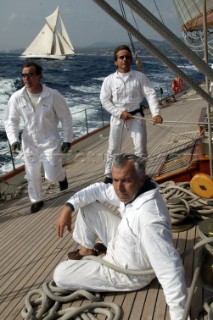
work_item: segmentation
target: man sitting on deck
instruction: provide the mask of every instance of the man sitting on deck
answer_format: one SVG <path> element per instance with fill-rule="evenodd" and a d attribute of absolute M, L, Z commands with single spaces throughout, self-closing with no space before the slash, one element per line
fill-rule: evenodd
<path fill-rule="evenodd" d="M 74 240 L 81 245 L 79 250 L 69 253 L 71 259 L 60 263 L 54 271 L 54 280 L 57 286 L 70 290 L 82 289 L 101 292 L 112 291 L 133 291 L 147 286 L 156 276 L 163 288 L 167 303 L 169 307 L 171 320 L 181 320 L 183 315 L 186 302 L 186 289 L 183 266 L 179 255 L 173 245 L 170 220 L 167 208 L 160 194 L 157 184 L 146 177 L 144 164 L 142 159 L 135 155 L 129 154 L 122 154 L 115 157 L 113 161 L 112 172 L 113 184 L 95 183 L 78 192 L 70 198 L 63 208 L 56 222 L 57 233 L 62 238 L 65 227 L 71 232 L 71 219 L 72 213 L 78 211 L 73 236 Z M 155 274 L 143 275 L 128 275 L 115 271 L 95 261 L 80 258 L 84 256 L 95 254 L 94 248 L 97 237 L 102 240 L 107 249 L 106 255 L 102 259 L 127 270 L 131 269 L 142 271 L 153 269 Z M 118 207 L 121 217 L 112 212 L 103 205 L 104 201 Z"/>

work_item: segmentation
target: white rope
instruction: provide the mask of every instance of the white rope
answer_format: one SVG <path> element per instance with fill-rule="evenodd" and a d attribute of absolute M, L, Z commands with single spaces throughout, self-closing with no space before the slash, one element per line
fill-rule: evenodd
<path fill-rule="evenodd" d="M 160 192 L 166 204 L 170 214 L 172 224 L 177 224 L 182 223 L 185 219 L 191 215 L 198 216 L 196 217 L 202 218 L 200 217 L 206 218 L 213 217 L 213 207 L 208 205 L 206 200 L 200 197 L 193 193 L 193 192 L 190 188 L 189 182 L 180 183 L 176 183 L 172 181 L 167 181 L 167 182 L 160 184 Z"/>
<path fill-rule="evenodd" d="M 164 123 L 168 124 L 166 123 L 177 124 L 175 123 L 180 124 L 178 123 L 182 124 L 191 125 L 197 125 L 195 126 L 202 125 L 200 126 L 204 125 L 208 125 L 207 124 L 206 122 L 191 122 L 177 121 L 163 120 L 163 123 L 161 124 L 156 123 L 158 124 L 156 125 L 163 125 Z M 146 121 L 151 123 L 155 123 L 154 122 L 151 118 L 142 118 L 138 116 L 133 116 L 134 118 Z"/>
<path fill-rule="evenodd" d="M 121 308 L 114 303 L 110 302 L 100 302 L 100 294 L 94 295 L 85 290 L 78 290 L 74 292 L 70 293 L 70 292 L 61 288 L 56 287 L 53 281 L 42 284 L 42 288 L 33 290 L 27 294 L 25 301 L 25 305 L 21 312 L 23 319 L 28 320 L 36 319 L 51 320 L 57 319 L 64 320 L 74 319 L 79 320 L 94 320 L 98 318 L 94 315 L 101 314 L 107 317 L 106 320 L 119 320 L 121 315 Z M 63 303 L 68 303 L 82 297 L 89 299 L 92 303 L 84 305 L 81 307 L 72 307 L 64 309 L 61 309 Z"/>

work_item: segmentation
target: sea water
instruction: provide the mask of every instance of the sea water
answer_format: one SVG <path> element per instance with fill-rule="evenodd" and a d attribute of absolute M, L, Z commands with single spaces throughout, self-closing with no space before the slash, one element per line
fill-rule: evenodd
<path fill-rule="evenodd" d="M 113 59 L 113 51 L 104 54 L 95 49 L 92 53 L 85 50 L 76 56 L 63 61 L 41 60 L 38 63 L 43 67 L 43 83 L 50 87 L 58 90 L 63 96 L 67 102 L 73 117 L 74 129 L 74 139 L 75 139 L 101 126 L 109 121 L 110 115 L 102 110 L 99 97 L 101 86 L 104 78 L 115 71 L 115 67 Z M 0 175 L 12 169 L 10 151 L 4 127 L 4 122 L 7 104 L 10 97 L 14 92 L 23 86 L 21 74 L 21 68 L 24 61 L 20 59 L 18 53 L 0 53 L 0 166 Z M 143 72 L 148 76 L 156 90 L 159 98 L 172 94 L 171 82 L 176 76 L 164 65 L 158 60 L 150 56 L 141 56 Z M 200 82 L 204 80 L 203 75 L 199 73 L 197 69 L 182 58 L 180 59 L 175 56 L 171 56 L 172 61 L 196 82 Z M 134 63 L 132 69 L 138 69 Z M 20 164 L 23 162 L 20 156 Z"/>

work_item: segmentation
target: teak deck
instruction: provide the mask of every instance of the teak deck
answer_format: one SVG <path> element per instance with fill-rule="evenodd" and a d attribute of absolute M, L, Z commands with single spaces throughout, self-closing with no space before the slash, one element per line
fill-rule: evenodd
<path fill-rule="evenodd" d="M 0 217 L 0 238 L 1 244 L 0 253 L 0 320 L 21 320 L 21 310 L 24 305 L 26 293 L 35 288 L 39 287 L 46 281 L 51 280 L 54 268 L 61 261 L 67 258 L 67 254 L 70 250 L 74 250 L 77 246 L 73 241 L 70 233 L 66 232 L 63 240 L 57 237 L 55 229 L 55 221 L 63 205 L 71 195 L 82 188 L 94 182 L 103 180 L 105 154 L 107 149 L 107 136 L 98 135 L 93 145 L 80 150 L 66 167 L 69 183 L 69 189 L 63 192 L 59 191 L 58 186 L 49 184 L 45 180 L 43 184 L 45 195 L 45 206 L 39 213 L 29 215 L 30 203 L 25 189 L 19 199 L 7 201 L 0 205 L 1 212 Z M 149 158 L 147 165 L 148 174 L 155 176 L 170 149 L 177 153 L 183 143 L 191 143 L 191 139 L 199 136 L 198 126 L 192 125 L 180 125 L 183 123 L 199 121 L 200 112 L 206 105 L 199 96 L 189 92 L 167 107 L 162 107 L 162 113 L 164 120 L 171 120 L 179 122 L 178 126 L 157 126 L 147 123 Z M 169 316 L 163 293 L 158 281 L 154 280 L 148 287 L 138 291 L 126 293 L 101 294 L 104 300 L 114 302 L 121 306 L 123 311 L 123 320 L 168 320 Z M 188 248 L 192 248 L 199 239 L 196 226 L 188 231 L 173 234 L 175 245 L 182 255 Z M 202 308 L 203 300 L 209 293 L 198 282 L 193 298 L 191 308 L 191 320 L 195 319 L 198 313 Z M 188 289 L 190 287 L 196 260 L 196 252 L 185 257 L 183 261 L 185 269 Z M 132 152 L 132 146 L 128 140 L 122 151 Z M 83 301 L 78 301 L 74 305 L 80 305 Z M 165 156 L 159 155 L 165 150 Z M 200 318 L 207 320 L 207 315 Z M 72 218 L 74 227 L 75 217 Z"/>

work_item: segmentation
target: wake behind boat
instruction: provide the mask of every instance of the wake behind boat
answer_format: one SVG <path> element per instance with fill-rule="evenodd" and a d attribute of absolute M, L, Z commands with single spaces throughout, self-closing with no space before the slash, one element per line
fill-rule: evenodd
<path fill-rule="evenodd" d="M 20 58 L 27 59 L 45 59 L 60 60 L 64 60 L 68 56 L 74 56 L 75 54 L 74 49 L 66 29 L 59 13 L 59 7 L 57 7 L 55 11 L 50 15 L 46 17 L 46 22 L 45 24 L 39 33 L 31 43 L 21 55 Z M 57 26 L 60 25 L 60 28 Z"/>

